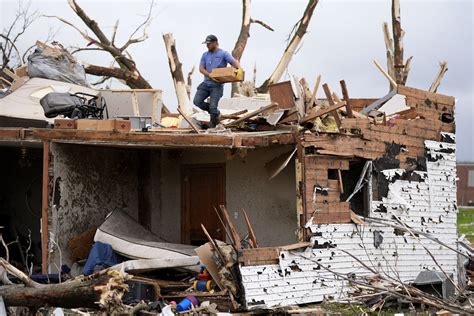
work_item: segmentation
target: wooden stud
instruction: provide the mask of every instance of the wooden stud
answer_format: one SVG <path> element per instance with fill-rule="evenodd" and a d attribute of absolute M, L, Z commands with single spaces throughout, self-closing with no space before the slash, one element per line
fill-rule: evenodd
<path fill-rule="evenodd" d="M 374 61 L 373 61 L 376 66 L 389 81 L 390 82 L 392 86 L 397 87 L 397 83 L 396 82 L 383 68 L 375 59 Z"/>
<path fill-rule="evenodd" d="M 180 107 L 177 108 L 178 111 L 188 123 L 195 132 L 199 134 L 203 132 L 194 124 L 194 123 L 191 118 L 190 118 L 184 113 Z"/>
<path fill-rule="evenodd" d="M 315 113 L 304 118 L 304 119 L 300 122 L 305 123 L 323 115 L 330 113 L 333 115 L 336 110 L 346 105 L 346 101 L 343 101 L 339 103 L 336 103 L 326 108 L 320 110 Z M 341 123 L 338 114 L 336 113 L 334 117 L 336 118 L 337 116 L 336 123 L 339 122 L 337 127 L 339 127 Z"/>
<path fill-rule="evenodd" d="M 305 113 L 309 114 L 313 106 L 315 106 L 317 95 L 318 90 L 320 85 L 321 78 L 321 74 L 320 76 L 319 74 L 316 80 L 315 87 L 314 85 L 312 96 L 307 108 L 307 112 Z"/>
<path fill-rule="evenodd" d="M 352 110 L 352 108 L 350 104 L 350 100 L 346 84 L 344 80 L 341 80 L 340 83 L 341 88 L 343 97 L 345 102 L 346 102 L 346 111 L 347 115 L 349 118 L 353 118 L 354 116 Z"/>
<path fill-rule="evenodd" d="M 276 103 L 272 103 L 268 105 L 256 110 L 249 113 L 236 120 L 229 123 L 224 126 L 227 127 L 228 127 L 240 124 L 242 122 L 259 114 L 268 110 L 273 109 L 279 105 Z"/>
<path fill-rule="evenodd" d="M 340 193 L 344 193 L 343 183 L 341 171 L 340 169 L 337 169 L 338 173 L 338 177 L 339 185 Z"/>
<path fill-rule="evenodd" d="M 229 213 L 224 205 L 220 205 L 221 211 L 222 211 L 223 219 L 227 225 L 230 231 L 230 233 L 234 242 L 233 243 L 235 249 L 238 250 L 242 249 L 241 240 L 237 230 L 230 219 Z"/>
<path fill-rule="evenodd" d="M 137 92 L 135 91 L 133 91 L 131 97 L 132 97 L 132 101 L 133 115 L 136 116 L 140 116 L 140 113 L 138 99 Z"/>
<path fill-rule="evenodd" d="M 330 89 L 328 85 L 329 84 L 323 84 L 323 89 L 326 95 L 328 101 L 331 106 L 334 105 L 335 105 L 335 103 L 332 97 Z M 339 127 L 341 122 L 338 114 L 336 110 L 333 110 L 331 113 L 335 119 L 337 126 Z"/>
<path fill-rule="evenodd" d="M 244 217 L 245 222 L 247 226 L 249 236 L 249 240 L 250 238 L 252 248 L 258 248 L 258 244 L 256 236 L 249 219 L 247 212 L 242 207 L 242 210 Z"/>

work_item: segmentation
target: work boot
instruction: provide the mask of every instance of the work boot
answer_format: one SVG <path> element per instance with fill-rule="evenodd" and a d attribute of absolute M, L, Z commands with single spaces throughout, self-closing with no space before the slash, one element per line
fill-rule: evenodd
<path fill-rule="evenodd" d="M 219 124 L 220 120 L 220 115 L 216 115 L 218 116 L 211 115 L 210 127 L 213 128 L 214 128 Z"/>

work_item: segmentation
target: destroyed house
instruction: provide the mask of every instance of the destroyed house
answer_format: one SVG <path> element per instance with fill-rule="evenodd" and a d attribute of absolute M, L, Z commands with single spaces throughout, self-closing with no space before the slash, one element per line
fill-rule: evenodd
<path fill-rule="evenodd" d="M 302 126 L 279 124 L 267 131 L 249 131 L 227 130 L 220 133 L 194 132 L 190 129 L 154 129 L 147 131 L 92 130 L 72 128 L 0 128 L 0 138 L 2 145 L 33 149 L 42 162 L 42 199 L 40 240 L 37 220 L 37 241 L 41 246 L 43 272 L 52 271 L 62 264 L 84 259 L 84 252 L 70 246 L 70 242 L 82 233 L 99 228 L 109 213 L 123 212 L 167 243 L 198 246 L 208 242 L 203 225 L 212 238 L 236 245 L 235 234 L 244 240 L 237 248 L 239 278 L 236 299 L 244 309 L 266 309 L 321 301 L 325 298 L 346 298 L 350 278 L 378 273 L 394 277 L 403 282 L 413 282 L 422 271 L 436 271 L 448 274 L 449 282 L 460 283 L 456 226 L 456 178 L 454 97 L 398 85 L 389 95 L 379 99 L 316 100 L 322 106 Z M 283 110 L 276 120 L 282 122 L 293 114 L 284 100 L 294 98 L 283 89 L 280 95 L 274 93 L 271 100 L 278 99 L 277 106 L 266 108 L 266 118 Z M 332 128 L 313 130 L 322 117 L 333 118 Z M 131 232 L 126 229 L 115 233 L 134 238 L 147 235 L 140 231 Z M 234 222 L 236 232 L 231 232 L 225 222 Z M 224 219 L 220 204 L 230 211 Z M 23 210 L 19 218 L 28 218 L 28 210 Z"/>

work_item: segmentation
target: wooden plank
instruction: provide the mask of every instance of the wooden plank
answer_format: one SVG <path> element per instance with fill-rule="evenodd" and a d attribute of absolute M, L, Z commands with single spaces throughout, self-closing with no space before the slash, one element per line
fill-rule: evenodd
<path fill-rule="evenodd" d="M 21 128 L 0 128 L 0 140 L 17 140 L 21 139 Z"/>
<path fill-rule="evenodd" d="M 253 117 L 263 112 L 276 108 L 279 105 L 276 103 L 272 103 L 268 105 L 249 113 L 236 120 L 229 123 L 224 126 L 227 127 L 228 127 L 237 125 L 244 121 Z"/>
<path fill-rule="evenodd" d="M 184 113 L 180 107 L 177 108 L 178 111 L 188 123 L 195 132 L 199 134 L 203 132 L 194 124 L 194 123 L 191 118 L 190 118 Z"/>
<path fill-rule="evenodd" d="M 254 248 L 258 248 L 258 244 L 256 236 L 252 226 L 249 219 L 247 212 L 242 207 L 242 213 L 243 211 L 244 218 L 248 231 L 249 238 L 251 242 L 252 247 Z"/>
<path fill-rule="evenodd" d="M 329 84 L 323 84 L 323 89 L 330 106 L 332 106 L 336 104 L 332 97 L 330 89 L 328 85 Z M 336 121 L 336 123 L 339 129 L 339 127 L 341 122 L 338 114 L 336 110 L 335 110 L 331 112 L 331 113 Z"/>
<path fill-rule="evenodd" d="M 397 83 L 396 82 L 383 68 L 375 59 L 374 61 L 373 61 L 376 66 L 382 73 L 387 79 L 393 87 L 397 87 Z"/>
<path fill-rule="evenodd" d="M 42 195 L 41 230 L 41 240 L 42 262 L 41 266 L 42 268 L 42 273 L 46 274 L 48 270 L 48 220 L 49 198 L 49 175 L 50 141 L 43 141 L 43 157 L 42 180 Z"/>
<path fill-rule="evenodd" d="M 316 118 L 326 114 L 335 112 L 338 109 L 346 105 L 346 103 L 347 102 L 343 101 L 339 103 L 335 103 L 335 104 L 328 107 L 320 110 L 315 113 L 304 118 L 301 122 L 304 123 L 315 119 Z M 336 114 L 340 122 L 339 116 Z"/>
<path fill-rule="evenodd" d="M 310 242 L 299 242 L 297 243 L 296 243 L 279 247 L 281 251 L 282 250 L 288 251 L 293 250 L 310 247 L 314 245 Z"/>
<path fill-rule="evenodd" d="M 63 129 L 76 129 L 76 120 L 72 119 L 55 119 L 54 122 L 54 128 Z"/>
<path fill-rule="evenodd" d="M 139 106 L 137 92 L 133 90 L 131 95 L 132 99 L 132 103 L 133 115 L 136 116 L 140 116 Z"/>
<path fill-rule="evenodd" d="M 350 102 L 351 102 L 349 96 L 346 84 L 344 80 L 341 80 L 340 83 L 341 88 L 344 100 L 346 103 L 346 112 L 348 117 L 350 118 L 354 117 L 352 110 L 352 108 Z"/>
<path fill-rule="evenodd" d="M 245 266 L 268 264 L 277 264 L 279 259 L 279 251 L 280 251 L 278 247 L 263 247 L 265 248 L 242 249 L 241 254 L 238 259 L 239 263 Z"/>
<path fill-rule="evenodd" d="M 225 148 L 249 148 L 260 147 L 283 144 L 294 144 L 296 141 L 296 135 L 291 131 L 268 134 L 252 133 L 232 133 L 223 135 L 219 134 L 171 133 L 139 132 L 134 131 L 121 133 L 115 133 L 103 131 L 67 130 L 55 129 L 35 128 L 28 130 L 28 137 L 32 139 L 45 140 L 51 140 L 64 143 L 74 143 L 100 145 L 123 146 L 163 147 L 178 148 L 196 147 Z M 3 129 L 0 129 L 0 140 L 1 134 Z"/>
<path fill-rule="evenodd" d="M 161 98 L 161 92 L 155 91 L 154 93 L 153 91 L 152 108 L 152 123 L 160 123 L 160 121 L 161 109 L 163 105 Z"/>
<path fill-rule="evenodd" d="M 312 96 L 310 101 L 307 105 L 306 113 L 307 115 L 310 114 L 311 109 L 315 106 L 316 102 L 317 94 L 320 84 L 321 79 L 321 75 L 318 75 L 317 79 L 316 80 L 315 87 L 314 85 Z"/>
<path fill-rule="evenodd" d="M 351 220 L 351 221 L 355 223 L 355 224 L 362 225 L 365 223 L 358 215 L 351 210 L 350 212 Z"/>
<path fill-rule="evenodd" d="M 340 192 L 343 193 L 344 193 L 343 183 L 341 171 L 340 169 L 337 169 L 338 175 L 338 180 L 340 188 Z"/>
<path fill-rule="evenodd" d="M 234 244 L 235 249 L 238 250 L 242 249 L 241 240 L 241 239 L 236 228 L 232 222 L 230 218 L 229 214 L 225 206 L 226 205 L 220 205 L 220 207 L 223 217 L 223 219 L 229 229 L 230 233 L 231 233 Z"/>

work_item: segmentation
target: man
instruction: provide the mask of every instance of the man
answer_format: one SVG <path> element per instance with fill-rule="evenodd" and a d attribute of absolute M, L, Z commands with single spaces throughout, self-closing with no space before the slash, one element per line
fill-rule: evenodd
<path fill-rule="evenodd" d="M 235 68 L 240 69 L 240 63 L 226 51 L 220 49 L 217 37 L 213 35 L 208 35 L 203 43 L 207 45 L 208 51 L 203 54 L 201 58 L 199 71 L 204 75 L 204 80 L 198 87 L 194 99 L 194 104 L 203 110 L 209 112 L 211 119 L 211 127 L 215 127 L 219 123 L 220 113 L 218 109 L 218 103 L 223 94 L 223 84 L 219 82 L 216 78 L 212 78 L 211 73 L 214 68 L 219 68 L 226 67 L 229 63 Z M 209 96 L 210 98 L 210 102 L 204 102 Z"/>

